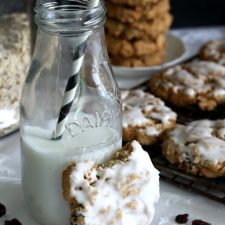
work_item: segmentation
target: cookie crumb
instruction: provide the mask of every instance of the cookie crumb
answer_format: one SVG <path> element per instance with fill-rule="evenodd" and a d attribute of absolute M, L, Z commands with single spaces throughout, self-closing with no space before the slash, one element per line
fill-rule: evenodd
<path fill-rule="evenodd" d="M 192 223 L 192 225 L 213 225 L 209 223 L 201 220 L 193 220 Z"/>
<path fill-rule="evenodd" d="M 188 220 L 189 214 L 179 214 L 181 215 L 177 215 L 175 219 L 175 221 L 179 224 L 184 224 L 188 222 Z"/>
<path fill-rule="evenodd" d="M 6 207 L 2 204 L 0 202 L 0 217 L 1 217 L 6 214 Z"/>
<path fill-rule="evenodd" d="M 7 221 L 5 221 L 5 225 L 22 225 L 22 223 L 20 223 L 20 221 L 15 218 L 14 219 Z"/>

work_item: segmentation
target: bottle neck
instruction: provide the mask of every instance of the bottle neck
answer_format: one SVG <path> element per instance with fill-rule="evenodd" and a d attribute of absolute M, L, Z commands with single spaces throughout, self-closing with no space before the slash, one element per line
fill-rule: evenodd
<path fill-rule="evenodd" d="M 88 1 L 84 1 L 76 0 L 72 1 L 68 0 L 60 1 L 61 0 L 56 1 L 48 0 L 38 0 L 35 9 L 36 13 L 35 20 L 40 30 L 47 32 L 54 33 L 58 35 L 67 36 L 81 36 L 85 33 L 90 35 L 91 32 L 97 28 L 103 27 L 106 17 L 106 8 L 104 2 L 101 0 L 99 0 L 97 7 L 92 4 L 88 5 Z"/>
<path fill-rule="evenodd" d="M 74 55 L 77 50 L 77 46 L 82 42 L 82 39 L 87 37 L 84 35 L 56 35 L 52 33 L 46 32 L 39 28 L 38 32 L 34 54 L 33 59 L 41 65 L 45 65 L 48 64 L 50 68 L 54 68 L 52 74 L 55 74 L 55 76 L 59 76 L 59 79 L 63 80 L 63 79 L 67 80 L 69 76 L 73 74 L 73 63 Z M 92 70 L 88 67 L 99 67 L 96 65 L 104 63 L 109 63 L 108 55 L 105 43 L 105 35 L 103 27 L 98 27 L 92 31 L 87 40 L 85 50 L 85 54 L 82 67 L 86 70 Z M 91 74 L 86 72 L 82 73 L 88 76 Z"/>

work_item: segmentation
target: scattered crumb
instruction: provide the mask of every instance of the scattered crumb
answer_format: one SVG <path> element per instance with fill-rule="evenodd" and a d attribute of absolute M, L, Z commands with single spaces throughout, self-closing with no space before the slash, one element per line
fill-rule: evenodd
<path fill-rule="evenodd" d="M 179 224 L 184 224 L 188 222 L 188 218 L 189 214 L 179 214 L 181 215 L 177 215 L 175 219 L 175 221 Z"/>

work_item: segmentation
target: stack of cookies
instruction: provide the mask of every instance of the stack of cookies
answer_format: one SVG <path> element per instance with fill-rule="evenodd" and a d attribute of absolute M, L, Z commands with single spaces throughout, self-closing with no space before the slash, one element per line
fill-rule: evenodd
<path fill-rule="evenodd" d="M 166 34 L 172 22 L 172 17 L 169 12 L 170 6 L 169 0 L 106 0 L 108 15 L 106 26 L 106 36 L 107 46 L 111 61 L 113 65 L 125 66 L 129 67 L 150 66 L 156 65 L 162 63 L 165 57 L 166 39 Z"/>

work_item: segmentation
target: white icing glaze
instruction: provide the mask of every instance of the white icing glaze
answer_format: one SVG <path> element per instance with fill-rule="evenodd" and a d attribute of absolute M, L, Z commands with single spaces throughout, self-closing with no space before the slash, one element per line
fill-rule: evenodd
<path fill-rule="evenodd" d="M 224 128 L 220 128 L 217 133 L 218 137 L 220 137 L 220 138 L 225 140 L 225 126 Z"/>
<path fill-rule="evenodd" d="M 163 75 L 163 79 L 161 83 L 158 83 L 158 86 L 162 84 L 166 87 L 172 88 L 173 92 L 177 93 L 181 92 L 191 97 L 197 96 L 199 94 L 204 94 L 205 96 L 209 96 L 209 98 L 214 97 L 218 97 L 225 96 L 225 67 L 217 63 L 205 61 L 194 61 L 186 65 L 180 66 L 176 66 L 167 70 Z"/>
<path fill-rule="evenodd" d="M 160 132 L 154 127 L 147 127 L 146 130 L 146 134 L 150 136 L 155 136 L 159 135 Z"/>
<path fill-rule="evenodd" d="M 219 78 L 215 79 L 215 81 L 219 87 L 223 88 L 224 90 L 225 88 L 225 78 L 223 77 L 221 78 Z"/>
<path fill-rule="evenodd" d="M 220 96 L 225 96 L 225 89 L 220 88 L 218 88 L 216 89 L 215 90 L 213 93 L 213 96 L 217 97 Z"/>
<path fill-rule="evenodd" d="M 225 57 L 223 58 L 221 58 L 218 62 L 219 64 L 224 65 L 225 65 Z"/>
<path fill-rule="evenodd" d="M 196 92 L 196 91 L 190 88 L 188 88 L 185 90 L 185 94 L 191 97 L 191 96 L 195 96 Z"/>
<path fill-rule="evenodd" d="M 172 121 L 176 120 L 176 115 L 170 108 L 166 107 L 163 101 L 150 94 L 145 92 L 141 90 L 137 90 L 133 91 L 126 91 L 122 92 L 123 115 L 123 119 L 122 121 L 124 129 L 129 126 L 140 126 L 146 127 L 145 131 L 147 135 L 157 135 L 161 133 L 154 127 L 156 123 L 162 123 L 162 125 L 166 127 L 170 125 Z"/>
<path fill-rule="evenodd" d="M 181 92 L 184 90 L 184 87 L 180 85 L 177 85 L 173 87 L 173 91 L 176 93 Z"/>
<path fill-rule="evenodd" d="M 89 161 L 85 162 L 78 162 L 75 167 L 70 176 L 71 190 L 70 188 L 71 197 L 76 198 L 77 202 L 86 208 L 78 210 L 78 214 L 84 215 L 84 225 L 101 225 L 99 224 L 114 225 L 149 225 L 153 218 L 156 204 L 159 198 L 159 172 L 155 169 L 147 152 L 144 151 L 139 143 L 133 140 L 132 145 L 132 151 L 128 161 L 125 162 L 119 161 L 114 166 L 104 169 L 100 166 L 94 165 L 94 163 Z M 84 178 L 84 174 L 89 174 L 90 180 Z M 94 186 L 89 184 L 95 182 Z"/>
<path fill-rule="evenodd" d="M 167 75 L 168 77 L 167 71 L 165 75 L 170 82 L 174 84 L 173 86 L 173 90 L 175 90 L 178 86 L 180 90 L 181 89 L 183 89 L 185 92 L 188 88 L 189 92 L 191 91 L 198 90 L 199 87 L 203 86 L 204 82 L 204 80 L 200 79 L 196 79 L 196 77 L 191 73 L 186 70 L 180 66 L 177 66 L 173 68 L 173 74 L 172 72 L 172 68 L 169 70 L 171 70 L 169 74 L 171 75 L 168 78 Z"/>
<path fill-rule="evenodd" d="M 123 127 L 128 127 L 129 125 L 133 125 L 140 126 L 145 124 L 148 123 L 149 120 L 145 117 L 140 108 L 130 108 L 130 109 L 123 112 Z"/>
<path fill-rule="evenodd" d="M 216 41 L 212 41 L 206 44 L 208 45 L 204 46 L 204 55 L 209 58 L 214 58 L 212 59 L 219 62 L 217 63 L 224 64 L 225 60 L 224 62 L 224 56 L 223 52 L 224 54 L 225 44 L 225 40 L 220 40 Z"/>
<path fill-rule="evenodd" d="M 179 151 L 185 153 L 191 157 L 193 150 L 197 149 L 202 160 L 207 160 L 215 164 L 219 162 L 225 162 L 225 120 L 209 121 L 211 120 L 201 120 L 190 123 L 188 126 L 181 125 L 177 125 L 174 130 L 170 132 L 170 137 L 179 147 Z"/>
<path fill-rule="evenodd" d="M 194 73 L 198 76 L 199 75 L 211 75 L 215 76 L 220 75 L 225 75 L 225 67 L 217 63 L 208 61 L 193 61 L 192 63 L 188 64 L 188 68 Z"/>

